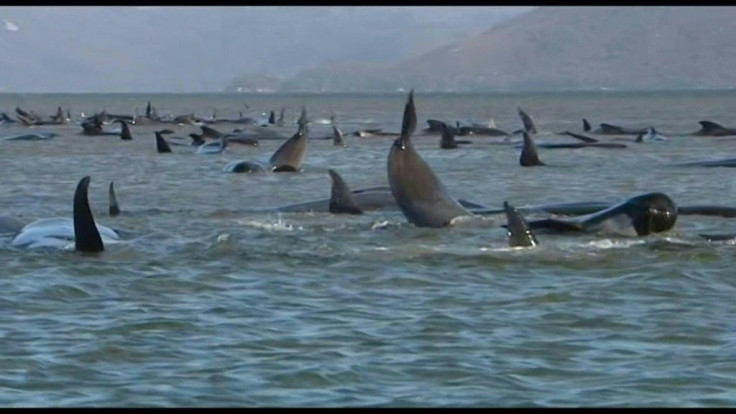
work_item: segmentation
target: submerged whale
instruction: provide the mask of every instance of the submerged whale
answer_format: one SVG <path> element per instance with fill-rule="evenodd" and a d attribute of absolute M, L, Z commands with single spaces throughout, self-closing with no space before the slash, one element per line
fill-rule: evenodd
<path fill-rule="evenodd" d="M 647 132 L 646 128 L 636 129 L 632 129 L 613 125 L 605 123 L 601 123 L 599 128 L 591 132 L 599 134 L 610 135 L 639 135 Z"/>
<path fill-rule="evenodd" d="M 695 132 L 688 134 L 694 136 L 729 136 L 736 135 L 736 128 L 728 128 L 714 122 L 706 120 L 703 120 L 698 122 L 701 126 L 701 129 Z"/>
<path fill-rule="evenodd" d="M 584 232 L 589 233 L 601 231 L 629 235 L 633 232 L 640 237 L 669 230 L 673 227 L 676 222 L 678 214 L 678 208 L 672 199 L 664 193 L 653 192 L 636 196 L 600 211 L 586 215 L 572 218 L 549 218 L 527 222 L 531 230 L 545 229 L 555 232 Z"/>
<path fill-rule="evenodd" d="M 400 136 L 393 143 L 389 152 L 387 165 L 389 186 L 397 204 L 408 221 L 418 227 L 444 227 L 450 225 L 455 218 L 462 216 L 469 216 L 473 214 L 466 209 L 455 199 L 451 197 L 441 182 L 429 166 L 415 150 L 410 138 L 416 127 L 417 118 L 414 102 L 414 93 L 412 88 L 409 94 L 405 108 Z"/>

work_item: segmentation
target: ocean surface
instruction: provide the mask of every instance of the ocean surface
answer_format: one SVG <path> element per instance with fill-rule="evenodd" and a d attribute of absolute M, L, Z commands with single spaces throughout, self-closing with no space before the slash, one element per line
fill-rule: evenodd
<path fill-rule="evenodd" d="M 112 136 L 84 137 L 78 124 L 32 127 L 0 125 L 0 138 L 28 131 L 54 131 L 60 135 L 48 141 L 0 141 L 0 215 L 14 215 L 27 222 L 44 217 L 71 217 L 73 192 L 81 177 L 91 175 L 89 197 L 96 223 L 122 230 L 124 237 L 97 256 L 59 249 L 23 249 L 11 246 L 11 234 L 0 237 L 0 407 L 120 406 L 461 407 L 582 406 L 736 406 L 736 259 L 734 241 L 708 242 L 698 233 L 736 232 L 736 219 L 681 215 L 671 232 L 638 238 L 604 234 L 574 235 L 538 234 L 539 246 L 523 249 L 508 247 L 504 215 L 487 216 L 442 229 L 414 228 L 398 210 L 371 211 L 361 216 L 258 211 L 330 196 L 330 167 L 339 172 L 352 189 L 387 185 L 386 161 L 393 137 L 360 138 L 349 133 L 365 127 L 399 132 L 406 95 L 83 94 L 33 95 L 0 93 L 0 109 L 13 117 L 16 105 L 47 118 L 60 105 L 76 119 L 104 109 L 114 114 L 144 113 L 148 100 L 163 114 L 237 118 L 240 112 L 260 119 L 286 106 L 284 136 L 294 134 L 301 106 L 307 107 L 311 137 L 330 136 L 332 114 L 345 134 L 348 148 L 335 147 L 330 140 L 310 140 L 301 174 L 235 174 L 222 171 L 227 162 L 240 159 L 267 160 L 281 142 L 263 140 L 257 148 L 233 144 L 223 155 L 198 155 L 192 146 L 172 146 L 172 154 L 157 154 L 153 131 L 162 127 L 132 125 L 133 142 Z M 736 128 L 736 91 L 700 92 L 493 94 L 415 94 L 419 124 L 414 144 L 453 196 L 499 209 L 505 200 L 518 207 L 572 201 L 618 201 L 647 192 L 665 192 L 679 204 L 736 205 L 735 169 L 672 167 L 675 163 L 736 157 L 736 137 L 697 137 L 681 135 L 700 129 L 700 119 Z M 582 132 L 582 118 L 629 127 L 655 126 L 667 141 L 638 144 L 616 137 L 588 134 L 606 142 L 626 142 L 628 149 L 538 149 L 546 168 L 519 167 L 519 137 L 464 137 L 474 142 L 455 150 L 440 150 L 438 136 L 419 134 L 429 118 L 462 123 L 495 121 L 496 127 L 509 132 L 521 128 L 518 105 L 531 115 L 539 128 L 537 143 L 575 141 L 556 132 Z M 122 215 L 110 218 L 106 191 L 113 180 Z M 199 126 L 170 126 L 181 137 L 200 130 Z M 216 128 L 226 133 L 242 125 L 217 123 Z"/>

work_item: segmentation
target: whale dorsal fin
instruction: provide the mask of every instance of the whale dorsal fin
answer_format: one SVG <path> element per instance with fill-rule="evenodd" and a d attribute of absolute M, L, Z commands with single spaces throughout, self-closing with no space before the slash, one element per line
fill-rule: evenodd
<path fill-rule="evenodd" d="M 104 246 L 99 232 L 91 212 L 88 200 L 88 189 L 90 181 L 90 176 L 85 176 L 80 180 L 75 191 L 73 206 L 73 217 L 75 240 L 75 250 L 83 252 L 99 252 L 104 251 Z"/>
<path fill-rule="evenodd" d="M 518 114 L 522 121 L 525 131 L 534 134 L 538 133 L 536 126 L 531 117 L 524 111 L 523 111 L 521 107 L 517 107 Z"/>
<path fill-rule="evenodd" d="M 275 113 L 272 109 L 270 112 L 270 114 L 268 119 L 268 123 L 271 124 L 275 124 Z"/>
<path fill-rule="evenodd" d="M 114 189 L 114 185 L 111 180 L 109 187 L 109 193 L 108 191 L 109 199 L 109 215 L 112 217 L 120 215 L 120 210 L 115 193 Z"/>
<path fill-rule="evenodd" d="M 205 125 L 201 125 L 200 127 L 202 131 L 202 136 L 204 137 L 219 138 L 222 134 L 221 132 L 211 127 Z"/>
<path fill-rule="evenodd" d="M 363 212 L 356 204 L 349 188 L 340 175 L 334 169 L 329 169 L 328 172 L 332 180 L 331 195 L 329 205 L 329 211 L 334 214 L 363 214 Z"/>
<path fill-rule="evenodd" d="M 157 152 L 160 153 L 171 153 L 172 151 L 170 147 L 162 135 L 160 131 L 155 131 L 156 143 Z"/>
<path fill-rule="evenodd" d="M 454 135 L 450 128 L 443 122 L 440 122 L 441 138 L 440 147 L 447 149 L 452 148 L 456 148 L 457 146 Z"/>
<path fill-rule="evenodd" d="M 201 135 L 193 133 L 190 133 L 189 136 L 190 137 L 192 138 L 192 145 L 194 145 L 198 146 L 204 144 L 205 142 Z"/>
<path fill-rule="evenodd" d="M 529 247 L 537 245 L 538 242 L 521 213 L 507 202 L 505 200 L 503 204 L 507 219 L 507 228 L 510 247 Z"/>
<path fill-rule="evenodd" d="M 335 125 L 333 125 L 333 144 L 336 146 L 341 146 L 346 147 L 347 145 L 345 142 L 344 137 L 340 129 Z"/>
<path fill-rule="evenodd" d="M 133 140 L 133 138 L 128 126 L 127 124 L 128 123 L 123 120 L 118 119 L 114 122 L 119 122 L 121 125 L 121 135 L 120 133 L 121 140 Z"/>
<path fill-rule="evenodd" d="M 722 130 L 726 128 L 717 123 L 711 121 L 705 120 L 703 120 L 698 122 L 701 126 L 703 131 L 704 131 Z"/>
<path fill-rule="evenodd" d="M 591 130 L 591 127 L 587 120 L 588 119 L 583 118 L 582 120 L 583 124 L 583 129 L 586 133 L 587 132 Z"/>
<path fill-rule="evenodd" d="M 545 165 L 539 158 L 537 153 L 536 146 L 533 139 L 530 134 L 525 131 L 523 133 L 523 146 L 522 151 L 520 157 L 520 166 L 541 166 Z"/>
<path fill-rule="evenodd" d="M 417 122 L 416 111 L 414 101 L 414 90 L 411 89 L 406 103 L 402 121 L 402 125 L 400 137 L 396 141 L 402 149 L 411 143 L 410 141 L 410 137 L 413 133 L 416 127 Z"/>

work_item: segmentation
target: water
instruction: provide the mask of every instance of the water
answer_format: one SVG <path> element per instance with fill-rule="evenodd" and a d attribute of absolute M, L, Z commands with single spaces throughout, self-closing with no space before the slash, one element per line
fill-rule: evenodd
<path fill-rule="evenodd" d="M 334 148 L 330 141 L 310 141 L 302 174 L 228 174 L 221 168 L 234 159 L 267 159 L 281 142 L 263 140 L 258 148 L 235 145 L 221 156 L 196 155 L 193 148 L 173 146 L 173 154 L 156 154 L 152 126 L 132 126 L 134 141 L 79 135 L 79 125 L 36 128 L 62 134 L 46 142 L 0 142 L 0 208 L 27 221 L 40 217 L 71 216 L 73 190 L 81 177 L 91 175 L 90 202 L 98 223 L 124 230 L 126 239 L 96 256 L 61 250 L 11 248 L 9 237 L 0 239 L 0 350 L 0 406 L 727 406 L 736 404 L 736 315 L 733 242 L 708 243 L 696 234 L 736 231 L 736 222 L 723 218 L 683 216 L 669 233 L 640 238 L 599 235 L 571 236 L 537 235 L 541 245 L 533 249 L 508 249 L 503 216 L 492 216 L 444 229 L 415 228 L 397 211 L 371 212 L 362 216 L 340 216 L 323 213 L 255 213 L 251 210 L 330 196 L 329 168 L 335 168 L 353 189 L 386 184 L 386 160 L 392 139 L 347 136 L 359 126 L 399 131 L 405 95 L 24 95 L 0 94 L 0 108 L 11 114 L 16 104 L 46 117 L 59 105 L 73 112 L 143 113 L 149 99 L 161 114 L 254 115 L 286 106 L 287 134 L 294 133 L 301 105 L 308 107 L 312 136 L 329 135 L 328 119 L 334 112 L 350 147 Z M 631 127 L 654 126 L 670 140 L 651 144 L 630 144 L 628 149 L 539 150 L 545 168 L 522 168 L 518 164 L 519 149 L 496 138 L 470 138 L 474 143 L 454 151 L 440 150 L 438 137 L 416 137 L 416 146 L 454 196 L 499 208 L 505 199 L 517 206 L 566 201 L 617 201 L 646 192 L 663 191 L 680 204 L 733 204 L 734 182 L 732 168 L 670 168 L 671 163 L 733 157 L 734 138 L 678 137 L 673 134 L 698 131 L 701 118 L 736 127 L 736 91 L 712 92 L 455 95 L 416 94 L 420 130 L 427 118 L 485 121 L 492 117 L 499 128 L 509 131 L 522 127 L 515 108 L 521 105 L 535 120 L 540 131 L 537 142 L 570 141 L 553 132 L 581 130 L 581 118 Z M 107 213 L 107 187 L 113 179 L 123 215 L 111 219 Z M 28 130 L 21 126 L 0 126 L 3 137 Z M 199 131 L 195 126 L 179 126 L 175 136 Z M 216 125 L 225 132 L 238 125 Z"/>

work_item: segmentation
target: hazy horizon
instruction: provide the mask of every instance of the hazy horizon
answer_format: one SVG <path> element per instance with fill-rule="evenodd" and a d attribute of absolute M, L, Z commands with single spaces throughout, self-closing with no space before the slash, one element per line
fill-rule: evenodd
<path fill-rule="evenodd" d="M 391 64 L 470 37 L 487 30 L 495 24 L 535 8 L 530 6 L 416 6 L 103 6 L 2 6 L 0 10 L 4 30 L 0 29 L 0 53 L 6 56 L 0 91 L 8 93 L 135 93 L 168 92 L 202 93 L 222 91 L 233 79 L 242 74 L 261 72 L 280 77 L 290 77 L 308 69 L 340 61 L 362 62 L 366 64 Z"/>

